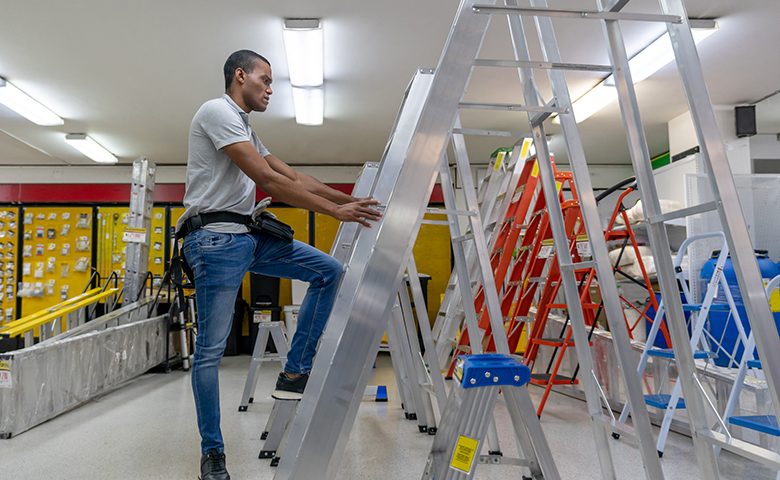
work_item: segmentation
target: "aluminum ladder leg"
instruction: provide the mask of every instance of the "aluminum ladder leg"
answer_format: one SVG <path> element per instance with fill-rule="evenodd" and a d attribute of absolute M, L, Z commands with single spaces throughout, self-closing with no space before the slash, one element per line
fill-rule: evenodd
<path fill-rule="evenodd" d="M 271 321 L 258 323 L 258 331 L 246 381 L 238 411 L 243 412 L 247 411 L 248 404 L 253 403 L 257 380 L 257 372 L 263 362 L 270 361 L 279 361 L 283 370 L 289 350 L 287 336 L 281 321 Z M 266 348 L 269 337 L 271 337 L 277 350 L 277 354 L 270 356 L 266 354 Z"/>

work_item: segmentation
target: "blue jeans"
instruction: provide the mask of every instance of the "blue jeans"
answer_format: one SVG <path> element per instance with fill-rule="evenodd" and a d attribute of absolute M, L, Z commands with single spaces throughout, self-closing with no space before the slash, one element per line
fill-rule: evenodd
<path fill-rule="evenodd" d="M 198 316 L 198 330 L 192 370 L 192 383 L 203 454 L 213 448 L 221 452 L 225 449 L 220 429 L 218 369 L 231 327 L 237 292 L 247 271 L 269 276 L 296 279 L 311 283 L 299 311 L 298 323 L 284 370 L 290 373 L 309 373 L 318 342 L 331 311 L 343 269 L 342 265 L 332 257 L 298 240 L 290 243 L 256 232 L 241 234 L 216 233 L 201 229 L 191 233 L 184 239 L 183 252 L 194 273 Z"/>

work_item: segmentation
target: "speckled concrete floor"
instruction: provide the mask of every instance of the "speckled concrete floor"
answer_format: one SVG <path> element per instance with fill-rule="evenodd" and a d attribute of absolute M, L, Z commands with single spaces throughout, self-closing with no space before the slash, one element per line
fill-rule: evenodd
<path fill-rule="evenodd" d="M 168 374 L 147 374 L 116 391 L 9 440 L 0 440 L 0 478 L 5 480 L 84 479 L 116 480 L 121 479 L 196 479 L 198 474 L 199 442 L 188 373 L 178 371 Z M 378 360 L 374 383 L 387 384 L 390 392 L 390 403 L 362 402 L 340 469 L 338 479 L 417 479 L 421 476 L 433 438 L 419 433 L 415 423 L 404 420 L 395 394 L 393 376 L 388 357 L 383 355 Z M 223 416 L 222 423 L 229 469 L 233 479 L 273 479 L 274 470 L 267 461 L 256 458 L 262 444 L 260 435 L 273 403 L 269 396 L 277 372 L 273 364 L 262 367 L 256 399 L 247 412 L 239 413 L 237 408 L 243 388 L 249 356 L 225 358 L 221 371 Z M 566 479 L 595 479 L 601 476 L 583 402 L 554 393 L 546 407 L 542 422 L 562 477 Z M 667 479 L 699 478 L 691 440 L 672 433 L 662 463 Z M 719 460 L 723 479 L 774 479 L 774 473 L 724 452 Z M 619 479 L 643 479 L 638 451 L 625 441 L 615 441 L 612 447 Z M 505 455 L 512 455 L 514 448 L 511 432 L 500 427 L 510 423 L 506 411 L 499 405 L 496 416 Z M 476 478 L 519 478 L 517 471 L 507 466 L 483 466 L 478 469 Z M 532 388 L 532 396 L 536 397 L 540 390 Z"/>

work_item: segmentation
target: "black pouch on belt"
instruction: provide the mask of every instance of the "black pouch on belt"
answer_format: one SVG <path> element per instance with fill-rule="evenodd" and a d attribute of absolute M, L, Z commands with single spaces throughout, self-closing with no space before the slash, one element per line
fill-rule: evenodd
<path fill-rule="evenodd" d="M 292 242 L 294 235 L 294 230 L 288 225 L 280 221 L 268 212 L 264 212 L 252 223 L 248 224 L 248 227 L 253 230 L 263 233 L 288 242 Z"/>

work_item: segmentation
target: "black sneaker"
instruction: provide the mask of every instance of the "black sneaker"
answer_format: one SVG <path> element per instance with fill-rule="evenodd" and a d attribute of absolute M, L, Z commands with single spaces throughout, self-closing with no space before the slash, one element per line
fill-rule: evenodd
<path fill-rule="evenodd" d="M 200 480 L 230 480 L 230 476 L 226 469 L 225 453 L 221 453 L 216 450 L 211 450 L 201 456 L 201 471 Z"/>
<path fill-rule="evenodd" d="M 308 374 L 304 374 L 292 379 L 287 376 L 284 372 L 281 372 L 278 377 L 276 384 L 275 391 L 271 394 L 272 398 L 279 400 L 299 400 L 301 399 L 307 383 L 309 376 Z"/>

